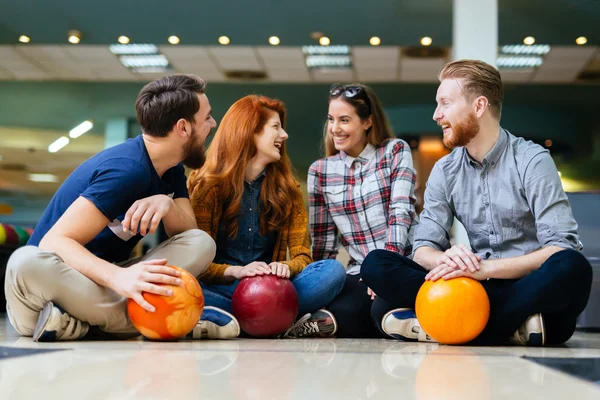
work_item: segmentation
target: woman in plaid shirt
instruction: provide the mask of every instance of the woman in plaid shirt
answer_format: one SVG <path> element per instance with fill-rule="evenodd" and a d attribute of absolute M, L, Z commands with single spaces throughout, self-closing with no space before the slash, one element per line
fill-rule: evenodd
<path fill-rule="evenodd" d="M 315 260 L 336 259 L 340 243 L 350 255 L 347 271 L 347 278 L 343 290 L 327 308 L 335 315 L 338 323 L 337 337 L 379 337 L 379 321 L 372 322 L 371 315 L 383 315 L 375 310 L 389 308 L 386 302 L 375 295 L 360 279 L 360 264 L 371 250 L 384 249 L 407 255 L 411 253 L 413 228 L 416 223 L 414 186 L 416 177 L 409 145 L 402 140 L 396 139 L 378 98 L 367 85 L 334 85 L 330 89 L 328 120 L 324 128 L 324 140 L 326 157 L 315 162 L 309 169 L 308 178 L 310 232 L 313 240 L 312 254 Z"/>
<path fill-rule="evenodd" d="M 285 142 L 288 137 L 285 127 L 286 108 L 281 101 L 262 96 L 250 95 L 235 102 L 226 113 L 207 152 L 206 161 L 202 168 L 191 173 L 187 184 L 198 227 L 210 234 L 216 243 L 216 254 L 208 269 L 199 277 L 208 310 L 227 315 L 232 324 L 237 325 L 237 321 L 233 318 L 231 300 L 236 287 L 242 278 L 270 274 L 291 280 L 299 295 L 299 320 L 286 332 L 285 337 L 326 337 L 336 333 L 336 321 L 328 311 L 323 309 L 343 288 L 345 277 L 343 266 L 336 260 L 312 261 L 307 214 L 299 184 L 292 174 L 292 166 L 286 152 Z M 224 338 L 237 335 L 240 329 L 228 329 L 215 325 L 207 328 L 217 331 L 211 336 Z"/>

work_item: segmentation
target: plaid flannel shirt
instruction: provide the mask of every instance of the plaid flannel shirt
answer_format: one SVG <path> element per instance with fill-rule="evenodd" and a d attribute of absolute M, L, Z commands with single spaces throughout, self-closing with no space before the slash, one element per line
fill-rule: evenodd
<path fill-rule="evenodd" d="M 360 273 L 360 266 L 368 253 L 375 249 L 385 249 L 409 256 L 412 250 L 414 227 L 418 222 L 414 207 L 415 201 L 414 188 L 416 177 L 410 147 L 401 139 L 389 139 L 376 148 L 369 143 L 358 157 L 354 158 L 342 152 L 336 155 L 316 161 L 310 168 L 308 173 L 309 215 L 310 232 L 313 240 L 313 259 L 318 260 L 336 257 L 340 244 L 347 250 L 351 258 L 348 265 L 348 273 L 355 274 Z"/>

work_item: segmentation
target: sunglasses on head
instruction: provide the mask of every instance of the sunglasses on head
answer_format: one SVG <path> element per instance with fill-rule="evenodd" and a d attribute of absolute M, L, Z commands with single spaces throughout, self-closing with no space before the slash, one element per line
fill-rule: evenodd
<path fill-rule="evenodd" d="M 348 98 L 353 98 L 359 96 L 363 98 L 370 110 L 371 106 L 369 98 L 364 90 L 361 86 L 351 85 L 347 85 L 335 84 L 330 87 L 330 97 L 336 97 L 342 94 Z"/>

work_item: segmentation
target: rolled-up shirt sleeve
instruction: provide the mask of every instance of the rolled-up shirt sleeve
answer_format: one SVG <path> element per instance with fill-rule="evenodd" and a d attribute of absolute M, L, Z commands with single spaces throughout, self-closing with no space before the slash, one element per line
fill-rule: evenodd
<path fill-rule="evenodd" d="M 450 231 L 454 219 L 454 215 L 447 198 L 445 188 L 445 181 L 443 173 L 438 163 L 436 163 L 427 181 L 424 197 L 424 209 L 420 215 L 420 221 L 415 232 L 415 238 L 413 248 L 413 253 L 420 247 L 427 246 L 440 251 L 444 251 L 450 248 Z"/>
<path fill-rule="evenodd" d="M 527 164 L 523 178 L 523 184 L 530 209 L 535 218 L 538 242 L 542 247 L 555 246 L 570 249 L 581 249 L 580 244 L 577 224 L 573 216 L 567 196 L 564 191 L 554 162 L 548 152 L 541 152 L 534 155 Z"/>

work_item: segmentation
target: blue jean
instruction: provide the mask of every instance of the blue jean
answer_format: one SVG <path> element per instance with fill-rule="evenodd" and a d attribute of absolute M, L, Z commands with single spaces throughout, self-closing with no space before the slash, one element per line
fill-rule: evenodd
<path fill-rule="evenodd" d="M 345 270 L 341 263 L 333 259 L 329 259 L 314 262 L 305 267 L 300 273 L 291 279 L 292 282 L 297 292 L 299 301 L 299 308 L 298 317 L 301 317 L 307 313 L 311 313 L 325 307 L 328 304 L 339 294 L 344 285 L 346 275 Z M 208 285 L 200 282 L 204 293 L 205 305 L 217 307 L 231 313 L 232 309 L 231 299 L 236 288 L 240 281 L 238 280 L 229 285 Z"/>

